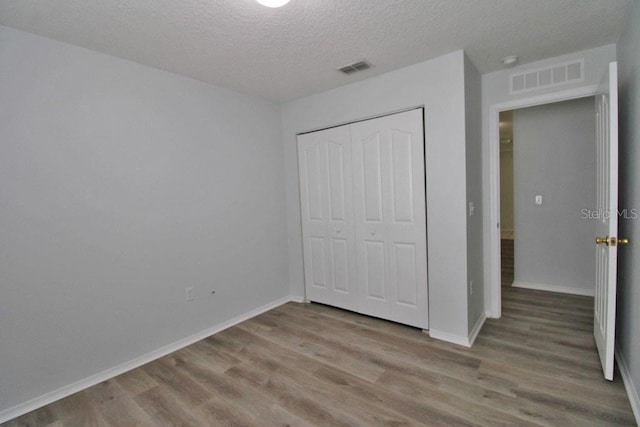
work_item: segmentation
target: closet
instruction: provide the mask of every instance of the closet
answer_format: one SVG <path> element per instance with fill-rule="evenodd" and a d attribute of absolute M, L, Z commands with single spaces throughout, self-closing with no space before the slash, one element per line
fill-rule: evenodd
<path fill-rule="evenodd" d="M 426 329 L 428 325 L 425 181 L 423 108 L 299 135 L 298 148 L 306 299 Z"/>

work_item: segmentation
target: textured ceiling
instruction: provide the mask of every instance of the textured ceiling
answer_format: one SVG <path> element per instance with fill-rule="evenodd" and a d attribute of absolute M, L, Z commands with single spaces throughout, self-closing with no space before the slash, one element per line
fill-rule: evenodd
<path fill-rule="evenodd" d="M 278 101 L 286 101 L 339 86 L 441 55 L 459 49 L 464 49 L 482 74 L 501 68 L 500 58 L 513 54 L 520 55 L 521 63 L 616 42 L 632 0 L 293 0 L 283 8 L 271 10 L 251 0 L 0 0 L 0 24 L 103 52 L 207 82 Z M 348 77 L 337 72 L 336 68 L 359 59 L 368 59 L 376 68 Z"/>

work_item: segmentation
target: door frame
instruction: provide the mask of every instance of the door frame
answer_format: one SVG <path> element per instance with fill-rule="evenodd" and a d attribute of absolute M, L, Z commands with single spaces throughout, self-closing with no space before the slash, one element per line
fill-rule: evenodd
<path fill-rule="evenodd" d="M 489 248 L 489 255 L 486 259 L 485 268 L 489 276 L 488 294 L 485 294 L 485 304 L 487 317 L 494 318 L 500 318 L 502 309 L 501 298 L 501 258 L 500 235 L 500 154 L 499 112 L 554 103 L 593 96 L 597 95 L 598 85 L 589 85 L 561 91 L 557 91 L 540 95 L 489 105 L 488 123 L 489 135 L 489 146 L 490 150 L 488 167 L 490 188 L 488 199 L 490 210 L 490 219 L 488 224 Z"/>

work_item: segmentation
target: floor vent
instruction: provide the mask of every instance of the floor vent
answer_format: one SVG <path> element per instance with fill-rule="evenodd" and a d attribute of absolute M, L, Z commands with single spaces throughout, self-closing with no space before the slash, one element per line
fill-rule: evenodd
<path fill-rule="evenodd" d="M 580 82 L 584 81 L 584 58 L 570 62 L 562 63 L 547 67 L 510 74 L 510 94 L 516 94 L 538 90 Z"/>
<path fill-rule="evenodd" d="M 366 61 L 362 60 L 362 61 L 355 62 L 344 66 L 337 69 L 339 71 L 347 75 L 352 74 L 369 69 L 373 66 L 372 65 Z"/>

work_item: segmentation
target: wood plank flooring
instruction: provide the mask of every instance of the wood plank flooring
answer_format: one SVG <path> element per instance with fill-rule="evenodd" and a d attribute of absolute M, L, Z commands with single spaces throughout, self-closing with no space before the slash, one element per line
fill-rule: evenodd
<path fill-rule="evenodd" d="M 592 298 L 503 287 L 503 319 L 487 321 L 472 350 L 428 338 L 420 330 L 316 304 L 289 303 L 151 363 L 11 421 L 6 426 L 278 426 L 362 426 L 441 425 L 454 426 L 543 425 L 562 426 L 605 425 L 636 425 L 619 373 L 612 384 L 603 379 L 592 336 Z"/>
<path fill-rule="evenodd" d="M 512 285 L 514 278 L 514 239 L 501 239 L 501 281 L 503 286 L 509 285 L 508 286 Z"/>

